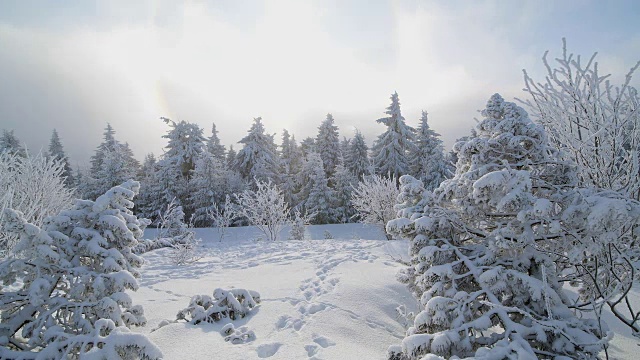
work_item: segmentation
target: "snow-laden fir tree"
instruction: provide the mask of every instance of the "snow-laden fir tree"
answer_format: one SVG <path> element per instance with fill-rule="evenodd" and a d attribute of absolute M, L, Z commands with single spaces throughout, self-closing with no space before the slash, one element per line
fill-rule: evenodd
<path fill-rule="evenodd" d="M 301 208 L 308 213 L 313 224 L 324 224 L 331 223 L 334 219 L 333 205 L 334 193 L 332 189 L 328 186 L 328 180 L 326 176 L 320 155 L 316 153 L 310 153 L 307 157 L 302 173 L 302 182 L 303 186 L 298 198 L 303 199 Z"/>
<path fill-rule="evenodd" d="M 300 148 L 302 152 L 304 157 L 306 157 L 309 153 L 314 152 L 316 152 L 316 148 L 315 139 L 311 137 L 308 137 L 303 139 L 300 143 Z"/>
<path fill-rule="evenodd" d="M 318 128 L 318 132 L 315 143 L 315 151 L 319 154 L 323 164 L 327 178 L 330 178 L 333 174 L 341 156 L 341 149 L 338 131 L 338 127 L 334 123 L 333 115 L 329 113 Z"/>
<path fill-rule="evenodd" d="M 212 125 L 212 132 L 211 136 L 207 139 L 206 146 L 207 151 L 215 157 L 219 161 L 223 164 L 226 158 L 225 155 L 225 149 L 224 145 L 222 145 L 220 140 L 218 136 L 218 131 L 214 122 Z"/>
<path fill-rule="evenodd" d="M 71 166 L 65 152 L 57 131 L 54 128 L 50 141 L 48 151 L 48 156 L 59 160 L 63 163 L 64 169 L 62 176 L 65 178 L 65 183 L 69 188 L 73 188 L 75 184 L 75 180 Z"/>
<path fill-rule="evenodd" d="M 358 178 L 354 175 L 340 162 L 336 167 L 334 174 L 330 181 L 333 185 L 333 213 L 334 221 L 340 223 L 348 223 L 353 221 L 353 217 L 356 213 L 351 201 L 352 194 L 354 187 L 358 185 Z"/>
<path fill-rule="evenodd" d="M 372 155 L 376 173 L 385 176 L 398 178 L 402 175 L 410 173 L 410 164 L 409 153 L 415 151 L 414 136 L 415 130 L 406 124 L 404 118 L 401 113 L 399 99 L 396 91 L 391 97 L 391 103 L 386 112 L 389 116 L 384 118 L 379 119 L 376 121 L 388 127 L 383 134 L 379 135 L 372 148 Z"/>
<path fill-rule="evenodd" d="M 254 185 L 256 180 L 266 181 L 275 179 L 278 171 L 278 157 L 275 148 L 273 137 L 265 132 L 261 117 L 257 117 L 254 121 L 247 135 L 238 142 L 244 145 L 242 149 L 237 153 L 233 168 L 238 171 L 244 179 L 250 182 Z"/>
<path fill-rule="evenodd" d="M 191 177 L 191 172 L 195 167 L 196 160 L 204 150 L 205 146 L 204 144 L 205 140 L 202 129 L 196 124 L 184 121 L 176 122 L 167 118 L 161 118 L 170 128 L 168 132 L 161 137 L 168 139 L 168 143 L 165 147 L 166 151 L 163 155 L 162 161 L 168 162 L 174 167 L 179 169 L 182 176 L 188 179 Z"/>
<path fill-rule="evenodd" d="M 166 151 L 158 162 L 158 170 L 157 174 L 158 178 L 156 191 L 160 194 L 163 204 L 159 209 L 163 208 L 168 204 L 175 199 L 178 205 L 182 206 L 188 218 L 193 214 L 194 209 L 190 201 L 193 190 L 189 181 L 192 177 L 196 162 L 205 149 L 203 130 L 196 124 L 187 122 L 183 120 L 178 122 L 165 118 L 161 118 L 170 128 L 163 137 L 167 139 Z"/>
<path fill-rule="evenodd" d="M 215 204 L 224 202 L 225 198 L 244 191 L 246 187 L 246 183 L 237 172 L 230 170 L 225 167 L 225 163 L 206 151 L 196 161 L 196 165 L 190 182 L 190 186 L 193 190 L 190 196 L 190 207 L 194 209 L 193 214 L 190 219 L 194 226 L 211 226 L 211 221 L 209 214 Z"/>
<path fill-rule="evenodd" d="M 97 148 L 94 154 L 91 158 L 91 167 L 88 174 L 82 177 L 82 181 L 78 186 L 78 191 L 80 196 L 86 199 L 95 199 L 106 192 L 112 187 L 135 177 L 138 171 L 140 165 L 133 155 L 128 143 L 122 143 L 115 139 L 115 130 L 108 123 L 104 133 L 104 140 Z"/>
<path fill-rule="evenodd" d="M 560 281 L 561 271 L 554 262 L 555 256 L 546 249 L 558 250 L 554 245 L 562 240 L 564 231 L 582 231 L 554 218 L 569 205 L 564 202 L 575 185 L 575 174 L 571 166 L 558 160 L 558 153 L 549 146 L 544 130 L 531 122 L 523 109 L 495 94 L 482 112 L 484 118 L 476 127 L 476 134 L 466 142 L 458 142 L 454 148 L 458 157 L 456 173 L 452 179 L 444 181 L 433 193 L 425 191 L 422 183 L 410 176 L 401 177 L 402 191 L 398 208 L 400 217 L 387 225 L 388 231 L 410 239 L 411 266 L 399 276 L 414 292 L 423 308 L 417 315 L 401 346 L 390 347 L 389 359 L 419 359 L 431 353 L 431 358 L 522 359 L 596 358 L 602 349 L 606 329 L 593 320 L 579 319 L 570 309 Z"/>
<path fill-rule="evenodd" d="M 144 325 L 146 320 L 141 306 L 133 304 L 126 290 L 137 290 L 138 270 L 143 261 L 130 251 L 142 236 L 144 225 L 132 213 L 133 199 L 139 188 L 138 182 L 130 181 L 111 189 L 95 201 L 78 200 L 72 209 L 48 218 L 42 227 L 29 223 L 19 211 L 5 210 L 5 227 L 21 236 L 13 256 L 0 263 L 0 280 L 3 288 L 0 294 L 0 359 L 37 358 L 48 359 L 79 358 L 89 353 L 96 358 L 141 358 L 160 359 L 162 355 L 157 347 L 142 334 L 132 333 L 126 327 Z"/>
<path fill-rule="evenodd" d="M 149 153 L 145 157 L 137 177 L 140 183 L 140 190 L 137 198 L 135 210 L 137 215 L 142 218 L 147 218 L 153 222 L 157 216 L 157 212 L 162 206 L 161 198 L 160 194 L 156 191 L 157 187 L 157 176 L 158 166 L 156 158 L 153 153 Z"/>
<path fill-rule="evenodd" d="M 280 170 L 281 180 L 280 187 L 282 190 L 286 201 L 289 206 L 292 207 L 296 205 L 298 201 L 295 195 L 299 190 L 298 176 L 302 170 L 303 161 L 304 161 L 302 153 L 295 141 L 295 137 L 290 135 L 286 129 L 282 132 L 282 143 L 280 153 Z"/>
<path fill-rule="evenodd" d="M 431 191 L 437 187 L 444 180 L 450 177 L 449 168 L 445 159 L 443 146 L 438 133 L 431 129 L 428 123 L 428 115 L 426 111 L 422 111 L 422 116 L 420 120 L 420 125 L 416 132 L 415 141 L 415 148 L 410 154 L 412 176 L 422 181 L 426 189 Z"/>
<path fill-rule="evenodd" d="M 370 173 L 371 165 L 369 159 L 368 150 L 369 150 L 364 137 L 360 131 L 357 129 L 354 136 L 349 143 L 348 149 L 344 157 L 345 167 L 361 181 L 365 175 L 371 175 Z"/>
<path fill-rule="evenodd" d="M 341 162 L 344 163 L 344 159 L 347 155 L 351 143 L 351 139 L 349 139 L 345 136 L 343 136 L 343 138 L 340 142 L 340 146 Z"/>
<path fill-rule="evenodd" d="M 22 157 L 26 157 L 26 151 L 15 134 L 14 135 L 14 130 L 9 130 L 3 129 L 2 133 L 0 136 L 0 152 L 7 152 L 11 154 L 16 154 Z"/>
<path fill-rule="evenodd" d="M 234 166 L 235 161 L 237 154 L 233 147 L 233 145 L 230 145 L 227 153 L 226 160 L 226 165 L 228 169 L 232 169 Z"/>

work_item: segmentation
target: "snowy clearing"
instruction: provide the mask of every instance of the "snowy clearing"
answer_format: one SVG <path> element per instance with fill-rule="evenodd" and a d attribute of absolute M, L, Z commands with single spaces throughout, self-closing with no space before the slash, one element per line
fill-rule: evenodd
<path fill-rule="evenodd" d="M 252 227 L 230 228 L 224 241 L 219 243 L 216 229 L 197 229 L 197 236 L 203 239 L 204 257 L 194 265 L 174 266 L 167 257 L 168 249 L 155 250 L 144 255 L 147 262 L 141 271 L 140 288 L 133 296 L 134 302 L 144 306 L 148 324 L 137 330 L 148 334 L 152 341 L 160 347 L 166 359 L 256 359 L 272 357 L 276 359 L 340 359 L 359 358 L 384 359 L 388 345 L 399 342 L 404 336 L 404 328 L 395 309 L 399 305 L 416 304 L 404 285 L 395 281 L 395 274 L 402 265 L 391 258 L 407 257 L 407 242 L 380 240 L 386 238 L 378 228 L 358 224 L 308 226 L 309 238 L 321 240 L 260 242 L 252 241 L 260 234 Z M 236 345 L 225 341 L 220 331 L 229 319 L 213 324 L 190 325 L 185 322 L 172 323 L 152 332 L 163 319 L 174 320 L 177 312 L 188 305 L 191 296 L 199 294 L 211 295 L 215 288 L 242 288 L 259 291 L 262 303 L 247 317 L 233 322 L 236 331 L 255 331 L 256 340 Z M 336 239 L 324 240 L 325 231 L 329 231 Z M 146 235 L 154 234 L 151 228 Z"/>
<path fill-rule="evenodd" d="M 251 240 L 260 237 L 260 232 L 252 227 L 230 228 L 221 243 L 216 229 L 196 229 L 197 237 L 201 238 L 205 256 L 195 264 L 180 266 L 173 265 L 167 255 L 168 249 L 155 250 L 144 255 L 147 262 L 142 269 L 139 291 L 132 294 L 134 302 L 144 306 L 148 322 L 147 326 L 133 330 L 148 334 L 151 340 L 161 348 L 166 359 L 210 359 L 214 358 L 237 359 L 349 359 L 354 358 L 385 359 L 388 346 L 401 342 L 405 330 L 395 308 L 400 305 L 416 307 L 416 302 L 403 284 L 396 281 L 395 276 L 402 265 L 392 259 L 407 258 L 407 242 L 380 240 L 386 237 L 377 227 L 359 224 L 307 226 L 307 236 L 313 240 L 297 241 L 285 240 L 288 229 L 282 232 L 282 240 L 274 242 Z M 229 322 L 226 318 L 215 324 L 190 325 L 185 322 L 172 323 L 152 332 L 162 320 L 174 320 L 177 312 L 186 307 L 193 295 L 212 293 L 215 288 L 244 288 L 260 292 L 262 303 L 247 317 L 233 322 L 236 331 L 255 331 L 256 340 L 238 344 L 227 343 L 219 332 Z M 613 359 L 634 359 L 638 342 L 625 327 L 615 322 L 612 314 L 608 313 L 604 317 L 616 334 L 611 344 L 610 355 Z M 324 240 L 325 231 L 330 232 L 335 239 Z M 147 229 L 146 237 L 154 236 L 155 229 Z"/>

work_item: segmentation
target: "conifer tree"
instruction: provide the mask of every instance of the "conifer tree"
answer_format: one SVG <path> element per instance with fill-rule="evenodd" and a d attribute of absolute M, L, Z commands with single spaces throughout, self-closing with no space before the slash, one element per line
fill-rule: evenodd
<path fill-rule="evenodd" d="M 218 131 L 214 122 L 212 125 L 212 135 L 208 139 L 206 144 L 206 148 L 208 152 L 212 154 L 216 159 L 222 163 L 224 163 L 225 157 L 225 149 L 224 145 L 222 145 L 218 136 Z"/>
<path fill-rule="evenodd" d="M 3 130 L 0 136 L 0 152 L 7 152 L 11 154 L 17 154 L 22 157 L 26 157 L 26 151 L 20 143 L 19 139 L 15 135 L 13 130 Z"/>
<path fill-rule="evenodd" d="M 327 178 L 332 176 L 339 161 L 341 155 L 340 148 L 340 143 L 338 131 L 338 127 L 334 125 L 334 121 L 333 116 L 329 113 L 319 127 L 315 143 L 315 150 L 321 157 Z"/>
<path fill-rule="evenodd" d="M 429 127 L 428 120 L 428 115 L 426 111 L 422 111 L 422 116 L 420 122 L 420 126 L 417 131 L 416 135 L 414 151 L 410 152 L 411 168 L 411 174 L 417 179 L 421 180 L 427 190 L 432 190 L 439 186 L 442 181 L 449 177 L 449 170 L 445 159 L 442 141 L 438 138 L 441 136 Z"/>
<path fill-rule="evenodd" d="M 326 224 L 332 222 L 334 218 L 333 207 L 332 208 L 333 191 L 329 187 L 320 155 L 316 153 L 310 153 L 304 166 L 303 172 L 305 180 L 303 190 L 304 208 L 308 214 L 313 224 Z"/>
<path fill-rule="evenodd" d="M 53 158 L 63 162 L 64 170 L 62 176 L 65 177 L 65 185 L 70 188 L 75 187 L 75 181 L 72 169 L 68 158 L 65 153 L 57 131 L 54 128 L 48 150 L 48 155 Z"/>
<path fill-rule="evenodd" d="M 247 135 L 240 142 L 245 145 L 237 154 L 234 164 L 234 169 L 238 171 L 244 179 L 254 184 L 256 180 L 268 181 L 276 178 L 278 166 L 278 160 L 273 141 L 273 136 L 266 133 L 260 117 L 253 120 L 254 121 Z"/>
<path fill-rule="evenodd" d="M 227 153 L 226 160 L 226 165 L 228 169 L 232 169 L 234 166 L 235 161 L 237 156 L 237 152 L 234 150 L 233 145 L 230 145 Z"/>
<path fill-rule="evenodd" d="M 401 115 L 400 104 L 397 92 L 391 95 L 391 104 L 387 109 L 386 113 L 389 117 L 378 119 L 377 122 L 383 124 L 387 127 L 386 131 L 378 137 L 372 149 L 373 161 L 375 168 L 377 174 L 398 178 L 402 175 L 410 173 L 410 162 L 408 156 L 409 152 L 415 151 L 415 144 L 413 143 L 415 130 L 411 127 L 406 125 L 404 117 Z"/>
<path fill-rule="evenodd" d="M 161 351 L 143 335 L 130 332 L 127 327 L 144 325 L 146 321 L 142 307 L 133 303 L 126 290 L 138 290 L 138 269 L 144 261 L 130 251 L 141 239 L 145 224 L 137 219 L 131 212 L 132 200 L 138 189 L 138 182 L 130 181 L 111 189 L 95 201 L 78 200 L 72 209 L 48 218 L 41 228 L 28 222 L 21 213 L 10 209 L 5 212 L 7 229 L 20 235 L 20 242 L 15 249 L 25 255 L 10 258 L 0 263 L 0 284 L 4 285 L 0 296 L 2 325 L 0 329 L 0 359 L 25 359 L 34 358 L 53 359 L 90 357 L 95 358 L 139 358 L 162 359 Z M 17 288 L 10 286 L 16 283 L 16 279 L 22 280 Z"/>
<path fill-rule="evenodd" d="M 365 175 L 370 175 L 370 167 L 371 167 L 368 154 L 368 147 L 366 144 L 364 137 L 360 131 L 356 130 L 354 137 L 350 142 L 346 155 L 344 158 L 346 168 L 360 180 L 362 180 Z"/>
<path fill-rule="evenodd" d="M 410 176 L 403 176 L 398 218 L 388 223 L 387 230 L 410 240 L 411 266 L 403 272 L 401 278 L 417 296 L 422 307 L 401 346 L 390 347 L 389 359 L 418 359 L 428 354 L 445 358 L 553 359 L 564 358 L 596 359 L 603 346 L 606 328 L 599 328 L 597 321 L 577 318 L 568 306 L 568 299 L 562 292 L 563 268 L 556 263 L 559 244 L 566 235 L 579 233 L 585 228 L 584 217 L 566 212 L 577 199 L 573 197 L 576 176 L 571 165 L 560 161 L 557 151 L 551 148 L 542 127 L 532 123 L 523 109 L 495 94 L 482 112 L 484 119 L 478 123 L 476 135 L 465 142 L 458 142 L 454 148 L 459 158 L 455 176 L 443 182 L 433 193 L 425 191 L 422 183 Z"/>
<path fill-rule="evenodd" d="M 349 171 L 341 162 L 336 167 L 334 175 L 330 182 L 333 184 L 333 197 L 334 221 L 341 223 L 347 223 L 352 221 L 352 219 L 356 212 L 351 202 L 353 188 L 358 185 L 358 178 Z"/>
<path fill-rule="evenodd" d="M 140 191 L 136 203 L 136 212 L 139 217 L 147 218 L 154 223 L 158 215 L 158 211 L 164 206 L 164 201 L 161 200 L 162 198 L 158 192 L 158 163 L 154 154 L 152 153 L 146 155 L 137 178 L 140 180 Z"/>
<path fill-rule="evenodd" d="M 280 166 L 281 182 L 280 187 L 282 190 L 285 197 L 285 200 L 290 207 L 296 206 L 297 202 L 295 195 L 299 190 L 299 186 L 297 178 L 302 168 L 303 159 L 302 154 L 295 140 L 295 136 L 290 136 L 289 132 L 285 129 L 282 135 L 282 142 L 280 154 Z"/>

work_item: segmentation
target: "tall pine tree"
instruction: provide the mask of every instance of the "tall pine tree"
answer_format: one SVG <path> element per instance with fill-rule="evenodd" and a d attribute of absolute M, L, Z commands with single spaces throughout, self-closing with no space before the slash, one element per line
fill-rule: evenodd
<path fill-rule="evenodd" d="M 333 116 L 329 113 L 319 127 L 315 143 L 315 150 L 320 156 L 323 162 L 326 176 L 330 178 L 333 174 L 341 156 L 339 135 L 337 126 L 335 126 Z"/>
<path fill-rule="evenodd" d="M 220 140 L 218 136 L 218 131 L 214 122 L 212 125 L 212 134 L 208 139 L 206 143 L 206 148 L 208 152 L 212 154 L 215 158 L 221 162 L 224 162 L 225 158 L 225 149 L 224 145 L 222 145 Z"/>
<path fill-rule="evenodd" d="M 369 175 L 371 166 L 368 154 L 368 147 L 366 144 L 364 137 L 360 131 L 356 130 L 354 137 L 350 142 L 347 152 L 344 158 L 346 168 L 354 175 L 358 177 L 361 181 L 365 175 Z"/>
<path fill-rule="evenodd" d="M 56 129 L 53 130 L 48 150 L 48 155 L 53 158 L 58 160 L 64 163 L 64 171 L 62 175 L 65 179 L 65 185 L 70 188 L 75 186 L 75 181 L 72 169 L 69 160 L 64 151 L 63 146 L 59 137 L 58 133 Z"/>
<path fill-rule="evenodd" d="M 240 142 L 245 146 L 237 153 L 233 168 L 238 171 L 244 179 L 253 184 L 257 180 L 268 181 L 276 179 L 278 164 L 278 157 L 274 150 L 276 147 L 273 140 L 273 136 L 266 133 L 262 121 L 261 117 L 257 117 L 254 121 L 247 135 Z"/>
<path fill-rule="evenodd" d="M 442 142 L 438 133 L 431 129 L 428 123 L 428 115 L 426 111 L 422 111 L 422 116 L 420 120 L 420 125 L 416 134 L 415 145 L 414 151 L 410 152 L 411 166 L 411 174 L 417 179 L 421 180 L 426 190 L 432 190 L 439 186 L 442 181 L 449 177 L 450 171 L 446 162 Z"/>
<path fill-rule="evenodd" d="M 402 175 L 410 173 L 410 162 L 408 156 L 409 152 L 414 151 L 415 145 L 413 142 L 415 130 L 406 124 L 403 116 L 401 115 L 400 104 L 397 92 L 391 95 L 391 104 L 387 109 L 386 113 L 389 117 L 378 119 L 377 122 L 383 124 L 387 127 L 386 131 L 378 137 L 372 149 L 373 160 L 375 168 L 377 174 L 398 178 Z"/>

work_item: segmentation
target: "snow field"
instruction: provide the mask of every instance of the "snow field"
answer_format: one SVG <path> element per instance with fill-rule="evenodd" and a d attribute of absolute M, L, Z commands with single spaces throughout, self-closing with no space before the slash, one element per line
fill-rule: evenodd
<path fill-rule="evenodd" d="M 136 303 L 144 306 L 148 324 L 137 330 L 149 335 L 150 339 L 161 348 L 166 359 L 209 359 L 213 358 L 236 359 L 338 359 L 361 358 L 384 359 L 389 345 L 400 342 L 404 335 L 404 329 L 399 320 L 395 308 L 400 305 L 416 304 L 406 287 L 395 280 L 395 275 L 402 265 L 393 260 L 407 253 L 406 241 L 362 240 L 358 238 L 385 239 L 384 235 L 378 228 L 359 224 L 337 225 L 308 226 L 308 238 L 323 240 L 285 241 L 252 241 L 258 233 L 253 227 L 231 228 L 221 243 L 216 229 L 196 229 L 197 236 L 203 239 L 203 258 L 196 263 L 184 266 L 174 266 L 167 257 L 168 249 L 155 250 L 144 255 L 147 262 L 141 270 L 140 289 L 132 295 Z M 246 317 L 232 322 L 236 330 L 255 332 L 256 340 L 236 345 L 226 341 L 219 331 L 230 321 L 224 318 L 220 323 L 192 325 L 182 322 L 169 324 L 151 333 L 163 319 L 174 320 L 177 312 L 188 305 L 190 297 L 197 294 L 210 294 L 217 287 L 230 289 L 234 287 L 259 291 L 262 303 Z M 324 240 L 324 231 L 329 231 L 335 239 Z M 281 235 L 286 238 L 287 228 Z M 152 229 L 146 236 L 152 236 Z"/>

